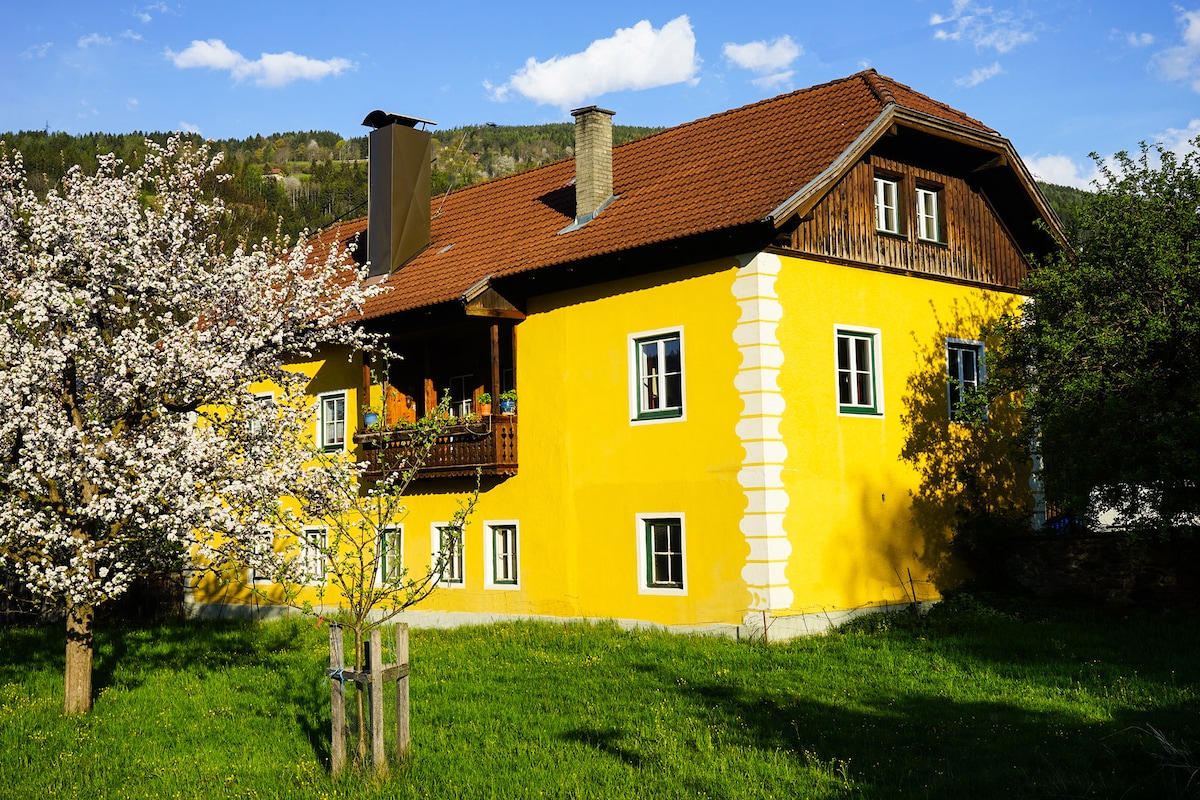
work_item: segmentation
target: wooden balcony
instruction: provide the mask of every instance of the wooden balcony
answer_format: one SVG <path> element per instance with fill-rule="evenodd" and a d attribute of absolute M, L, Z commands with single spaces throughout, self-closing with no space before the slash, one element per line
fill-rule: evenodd
<path fill-rule="evenodd" d="M 492 415 L 475 422 L 450 425 L 437 437 L 417 474 L 417 478 L 452 477 L 472 477 L 479 468 L 483 475 L 508 476 L 517 473 L 517 424 L 515 415 Z M 372 462 L 364 474 L 367 479 L 377 479 L 388 473 L 406 468 L 420 455 L 417 451 L 419 444 L 413 432 L 402 429 L 387 431 L 362 431 L 355 434 L 354 441 L 360 445 L 359 459 Z"/>

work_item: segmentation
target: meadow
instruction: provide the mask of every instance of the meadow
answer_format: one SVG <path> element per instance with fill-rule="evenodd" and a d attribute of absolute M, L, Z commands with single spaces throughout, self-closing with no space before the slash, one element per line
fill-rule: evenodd
<path fill-rule="evenodd" d="M 0 628 L 0 797 L 23 798 L 725 798 L 1152 798 L 1197 796 L 1200 785 L 1187 765 L 1198 761 L 1179 749 L 1200 741 L 1200 629 L 1195 618 L 1056 609 L 984 602 L 966 595 L 917 618 L 907 613 L 866 617 L 830 634 L 771 644 L 620 629 L 614 625 L 522 623 L 411 632 L 413 752 L 381 779 L 353 771 L 336 780 L 328 775 L 329 732 L 328 627 L 305 617 L 272 622 L 182 622 L 143 627 L 108 627 L 98 632 L 94 713 L 73 719 L 61 716 L 63 633 L 56 628 Z"/>

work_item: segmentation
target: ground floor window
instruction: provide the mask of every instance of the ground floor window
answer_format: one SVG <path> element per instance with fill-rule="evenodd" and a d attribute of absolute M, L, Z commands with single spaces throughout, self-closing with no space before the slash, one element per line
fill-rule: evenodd
<path fill-rule="evenodd" d="M 464 585 L 464 554 L 463 533 L 462 528 L 446 523 L 434 523 L 432 527 L 434 566 L 441 565 L 438 584 L 442 586 L 459 587 Z"/>
<path fill-rule="evenodd" d="M 516 522 L 485 522 L 486 550 L 485 554 L 487 574 L 487 588 L 516 588 L 519 584 L 518 537 L 518 527 Z"/>
<path fill-rule="evenodd" d="M 403 573 L 401 563 L 402 541 L 402 528 L 398 526 L 389 526 L 379 533 L 377 542 L 376 561 L 376 582 L 380 585 L 395 585 L 401 580 Z"/>
<path fill-rule="evenodd" d="M 305 528 L 304 533 L 303 551 L 302 555 L 306 582 L 314 584 L 324 584 L 326 573 L 325 553 L 327 549 L 327 531 L 323 528 Z"/>
<path fill-rule="evenodd" d="M 638 514 L 638 550 L 640 570 L 639 592 L 651 594 L 685 594 L 685 579 L 686 567 L 684 521 L 682 515 L 674 514 Z"/>

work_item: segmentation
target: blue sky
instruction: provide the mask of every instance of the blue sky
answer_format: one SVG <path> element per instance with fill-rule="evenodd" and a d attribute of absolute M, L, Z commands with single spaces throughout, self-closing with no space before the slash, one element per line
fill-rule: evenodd
<path fill-rule="evenodd" d="M 1093 173 L 1090 151 L 1106 155 L 1152 140 L 1181 151 L 1200 131 L 1200 1 L 920 0 L 754 3 L 711 0 L 569 4 L 509 2 L 275 3 L 173 0 L 153 3 L 44 1 L 8 5 L 0 31 L 0 130 L 45 129 L 72 133 L 189 130 L 217 139 L 314 128 L 361 136 L 363 116 L 376 107 L 433 120 L 442 128 L 481 123 L 524 124 L 571 120 L 568 109 L 594 103 L 615 111 L 618 124 L 673 125 L 871 67 L 979 119 L 1008 137 L 1036 175 L 1054 182 L 1084 186 Z"/>

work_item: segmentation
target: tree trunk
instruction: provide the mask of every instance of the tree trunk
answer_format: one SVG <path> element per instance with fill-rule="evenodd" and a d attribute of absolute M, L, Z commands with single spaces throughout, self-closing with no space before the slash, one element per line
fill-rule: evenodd
<path fill-rule="evenodd" d="M 68 604 L 66 627 L 65 688 L 64 713 L 70 715 L 90 712 L 92 708 L 92 675 L 94 607 L 86 604 L 80 605 Z"/>

